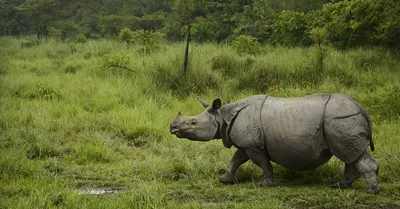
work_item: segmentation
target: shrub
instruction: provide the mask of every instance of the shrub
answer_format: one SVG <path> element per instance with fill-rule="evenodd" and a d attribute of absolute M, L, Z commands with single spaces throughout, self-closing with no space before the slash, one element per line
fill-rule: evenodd
<path fill-rule="evenodd" d="M 186 75 L 183 74 L 179 67 L 175 66 L 170 66 L 160 65 L 158 63 L 152 73 L 153 78 L 159 88 L 166 89 L 173 91 L 174 95 L 180 98 L 183 98 L 193 93 L 196 94 L 200 94 L 204 93 L 208 89 L 214 89 L 218 88 L 219 84 L 219 76 L 215 73 L 207 69 L 201 68 L 197 68 L 191 67 L 191 72 Z M 180 64 L 179 62 L 175 62 L 176 64 Z"/>
<path fill-rule="evenodd" d="M 64 72 L 67 74 L 75 74 L 81 67 L 82 66 L 76 65 L 68 65 L 64 68 Z"/>
<path fill-rule="evenodd" d="M 237 75 L 240 69 L 240 64 L 241 64 L 237 56 L 232 55 L 232 54 L 225 53 L 221 53 L 216 55 L 211 58 L 211 69 L 220 72 L 222 72 L 223 75 L 228 77 Z"/>
<path fill-rule="evenodd" d="M 138 30 L 133 32 L 132 37 L 132 42 L 135 43 L 138 47 L 137 51 L 142 54 L 149 54 L 158 51 L 163 40 L 164 34 L 160 32 L 154 32 L 142 30 Z"/>
<path fill-rule="evenodd" d="M 86 43 L 87 42 L 87 38 L 84 34 L 80 33 L 82 34 L 78 34 L 76 38 L 76 42 L 79 43 Z"/>
<path fill-rule="evenodd" d="M 124 27 L 126 28 L 121 29 L 120 34 L 119 32 L 119 36 L 120 40 L 126 42 L 128 50 L 129 48 L 129 47 L 132 41 L 133 35 L 133 34 L 130 28 Z"/>
<path fill-rule="evenodd" d="M 106 70 L 113 69 L 117 69 L 120 71 L 114 71 L 114 73 L 120 73 L 122 69 L 124 71 L 136 72 L 127 67 L 128 66 L 130 62 L 130 58 L 125 54 L 123 53 L 119 53 L 117 54 L 107 54 L 101 57 L 98 62 L 101 69 Z"/>
<path fill-rule="evenodd" d="M 30 48 L 35 46 L 39 46 L 40 42 L 39 40 L 35 39 L 28 39 L 24 41 L 23 40 L 20 44 L 20 46 L 23 50 L 23 48 Z"/>
<path fill-rule="evenodd" d="M 324 70 L 324 59 L 328 56 L 329 52 L 328 45 L 327 47 L 328 39 L 328 35 L 326 30 L 322 28 L 318 27 L 314 27 L 316 28 L 312 28 L 309 32 L 309 38 L 316 44 L 317 48 L 317 55 L 316 68 L 321 74 Z"/>
<path fill-rule="evenodd" d="M 57 91 L 50 87 L 41 83 L 37 84 L 38 85 L 33 86 L 33 88 L 26 85 L 21 86 L 17 89 L 15 91 L 13 94 L 14 96 L 19 97 L 31 99 L 39 99 L 50 100 L 57 99 L 61 98 L 61 94 Z"/>
<path fill-rule="evenodd" d="M 237 53 L 242 55 L 245 54 L 255 55 L 261 52 L 261 47 L 258 41 L 254 37 L 247 35 L 241 35 L 237 37 L 236 37 L 234 41 L 232 42 L 232 46 L 236 49 Z"/>

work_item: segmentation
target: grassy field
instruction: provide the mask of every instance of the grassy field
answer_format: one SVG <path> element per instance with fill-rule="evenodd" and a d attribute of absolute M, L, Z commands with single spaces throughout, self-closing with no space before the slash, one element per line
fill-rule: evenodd
<path fill-rule="evenodd" d="M 0 41 L 0 208 L 241 208 L 400 208 L 400 57 L 381 48 L 338 51 L 331 48 L 322 68 L 317 67 L 316 48 L 287 48 L 264 46 L 262 54 L 255 56 L 239 56 L 230 46 L 211 44 L 194 44 L 191 50 L 189 74 L 184 78 L 181 73 L 183 58 L 184 44 L 169 44 L 162 46 L 160 51 L 149 55 L 140 55 L 133 46 L 128 52 L 124 43 L 110 40 L 90 41 L 84 44 L 71 44 L 49 41 L 33 47 L 21 48 L 21 40 L 4 36 Z M 352 97 L 366 108 L 371 115 L 373 123 L 373 136 L 376 150 L 372 154 L 380 163 L 379 181 L 382 191 L 377 195 L 370 195 L 363 192 L 365 184 L 363 179 L 356 180 L 353 190 L 332 190 L 329 185 L 341 180 L 344 164 L 334 157 L 325 165 L 313 171 L 301 172 L 292 172 L 274 164 L 276 188 L 257 188 L 263 172 L 254 165 L 248 162 L 238 170 L 239 185 L 222 185 L 217 181 L 226 167 L 235 149 L 225 149 L 219 140 L 204 143 L 178 139 L 169 134 L 169 125 L 179 110 L 187 115 L 199 114 L 202 110 L 198 96 L 208 101 L 220 96 L 225 104 L 253 94 L 266 94 L 278 97 L 302 96 L 317 92 L 334 93 L 344 93 Z M 115 188 L 119 193 L 103 195 L 81 194 L 83 188 Z"/>

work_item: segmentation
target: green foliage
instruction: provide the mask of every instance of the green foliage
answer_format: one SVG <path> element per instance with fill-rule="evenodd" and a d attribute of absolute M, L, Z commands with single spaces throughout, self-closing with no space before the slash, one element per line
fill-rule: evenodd
<path fill-rule="evenodd" d="M 47 39 L 48 33 L 48 28 L 50 24 L 55 18 L 56 9 L 58 2 L 55 0 L 26 0 L 25 2 L 17 7 L 16 10 L 26 17 L 33 30 L 36 34 L 39 39 L 43 34 Z"/>
<path fill-rule="evenodd" d="M 25 48 L 30 48 L 35 46 L 39 46 L 40 42 L 39 40 L 35 40 L 31 38 L 28 38 L 28 39 L 21 41 L 20 46 L 22 49 Z"/>
<path fill-rule="evenodd" d="M 247 35 L 241 35 L 237 37 L 236 37 L 232 44 L 231 44 L 237 52 L 239 54 L 246 54 L 255 55 L 261 52 L 261 46 L 257 39 L 251 36 Z"/>
<path fill-rule="evenodd" d="M 180 69 L 181 69 L 182 63 L 176 58 L 171 64 L 165 65 L 166 63 L 163 65 L 156 65 L 152 72 L 152 76 L 154 81 L 158 88 L 172 91 L 175 96 L 179 98 L 184 98 L 192 94 L 200 94 L 204 93 L 209 89 L 214 89 L 218 88 L 219 84 L 219 76 L 213 72 L 201 66 L 196 66 L 190 65 L 191 73 L 183 75 Z"/>
<path fill-rule="evenodd" d="M 132 41 L 133 35 L 132 31 L 128 28 L 124 28 L 122 29 L 121 30 L 119 36 L 120 40 L 126 42 L 127 46 L 128 50 L 129 48 L 129 47 Z"/>
<path fill-rule="evenodd" d="M 56 38 L 60 38 L 63 42 L 64 41 L 68 38 L 74 37 L 78 34 L 79 30 L 79 27 L 73 21 L 69 20 L 58 20 L 53 22 L 51 27 L 50 27 L 55 33 L 56 31 Z M 49 30 L 50 35 L 51 37 L 51 33 Z"/>
<path fill-rule="evenodd" d="M 82 43 L 83 44 L 87 42 L 87 37 L 85 35 L 81 33 L 82 34 L 79 34 L 77 35 L 75 40 L 76 40 L 77 43 Z"/>
<path fill-rule="evenodd" d="M 272 35 L 270 39 L 271 43 L 278 44 L 286 46 L 297 46 L 307 44 L 307 38 L 305 32 L 307 28 L 306 23 L 306 15 L 302 12 L 289 11 L 283 10 L 277 17 L 272 26 Z"/>
<path fill-rule="evenodd" d="M 318 71 L 322 73 L 323 72 L 324 64 L 324 59 L 328 56 L 329 52 L 328 45 L 327 47 L 328 41 L 328 35 L 326 30 L 322 28 L 316 27 L 317 28 L 312 28 L 309 33 L 309 37 L 317 46 L 317 67 Z"/>
<path fill-rule="evenodd" d="M 179 21 L 182 25 L 186 25 L 185 26 L 192 22 L 193 14 L 195 10 L 195 4 L 193 0 L 175 0 L 172 8 L 176 16 L 178 22 Z"/>
<path fill-rule="evenodd" d="M 125 54 L 123 53 L 120 53 L 116 54 L 106 54 L 100 58 L 98 62 L 100 69 L 107 71 L 111 70 L 109 69 L 119 70 L 130 69 L 126 66 L 128 66 L 130 62 L 130 58 Z M 114 73 L 118 73 L 118 71 L 114 71 Z"/>
<path fill-rule="evenodd" d="M 255 37 L 260 43 L 265 44 L 292 46 L 308 46 L 313 43 L 308 34 L 312 28 L 324 28 L 328 34 L 330 43 L 334 46 L 341 48 L 361 46 L 375 46 L 379 45 L 394 49 L 399 48 L 400 24 L 400 3 L 396 0 L 343 0 L 339 1 L 319 0 L 305 0 L 301 1 L 287 0 L 257 0 L 247 1 L 235 0 L 222 2 L 214 0 L 170 0 L 161 2 L 138 0 L 117 1 L 105 0 L 98 1 L 90 0 L 61 1 L 53 0 L 23 0 L 7 1 L 3 0 L 0 6 L 1 15 L 0 20 L 0 35 L 28 35 L 35 34 L 38 38 L 51 36 L 60 39 L 64 41 L 74 37 L 78 34 L 84 34 L 87 38 L 96 39 L 107 37 L 114 38 L 118 37 L 122 29 L 127 28 L 133 31 L 162 31 L 167 40 L 183 40 L 182 33 L 190 22 L 194 41 L 203 42 L 231 42 L 237 37 L 243 34 Z"/>
<path fill-rule="evenodd" d="M 121 29 L 125 27 L 124 19 L 126 19 L 122 16 L 120 16 L 113 14 L 112 15 L 104 16 L 100 18 L 99 23 L 99 27 L 101 31 L 102 34 L 105 34 L 118 35 L 121 30 Z"/>
<path fill-rule="evenodd" d="M 149 54 L 155 52 L 159 50 L 162 42 L 164 34 L 158 31 L 154 32 L 142 30 L 138 30 L 133 32 L 132 37 L 132 42 L 138 47 L 137 51 L 143 54 Z"/>
<path fill-rule="evenodd" d="M 394 0 L 368 0 L 364 1 L 358 0 L 345 0 L 337 3 L 324 5 L 322 10 L 322 14 L 325 19 L 325 25 L 332 39 L 335 40 L 335 44 L 341 47 L 348 47 L 358 45 L 367 45 L 384 44 L 388 46 L 398 46 L 399 42 L 397 38 L 400 30 L 400 20 L 398 14 L 400 10 L 400 5 L 398 1 Z"/>
<path fill-rule="evenodd" d="M 318 27 L 314 28 L 312 28 L 309 33 L 309 37 L 314 43 L 319 45 L 324 44 L 326 44 L 328 41 L 328 35 L 326 30 L 322 28 Z"/>
<path fill-rule="evenodd" d="M 61 94 L 57 91 L 46 85 L 41 83 L 36 84 L 38 85 L 32 86 L 21 86 L 12 93 L 17 97 L 25 98 L 30 99 L 36 99 L 53 100 L 61 98 Z"/>
<path fill-rule="evenodd" d="M 57 40 L 61 40 L 62 38 L 62 31 L 53 27 L 49 27 L 49 36 Z"/>

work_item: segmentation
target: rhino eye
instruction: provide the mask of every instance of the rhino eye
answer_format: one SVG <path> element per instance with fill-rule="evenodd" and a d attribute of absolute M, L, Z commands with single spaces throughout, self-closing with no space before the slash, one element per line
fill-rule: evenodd
<path fill-rule="evenodd" d="M 191 125 L 196 125 L 197 121 L 196 120 L 192 120 L 191 123 Z"/>

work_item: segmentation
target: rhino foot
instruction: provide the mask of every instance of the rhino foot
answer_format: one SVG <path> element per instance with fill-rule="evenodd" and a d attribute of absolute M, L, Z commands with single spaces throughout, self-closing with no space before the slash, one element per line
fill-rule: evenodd
<path fill-rule="evenodd" d="M 380 191 L 378 186 L 372 186 L 368 188 L 365 192 L 371 194 L 378 194 L 379 192 Z"/>
<path fill-rule="evenodd" d="M 350 189 L 352 188 L 351 184 L 345 184 L 341 182 L 339 182 L 334 184 L 333 183 L 332 188 L 337 189 Z"/>
<path fill-rule="evenodd" d="M 219 181 L 224 184 L 233 184 L 237 183 L 237 181 L 235 177 L 235 175 L 234 177 L 231 173 L 227 172 L 220 178 L 220 180 Z"/>
<path fill-rule="evenodd" d="M 274 187 L 277 185 L 275 183 L 271 181 L 264 180 L 258 184 L 260 185 L 258 186 L 263 187 Z"/>

